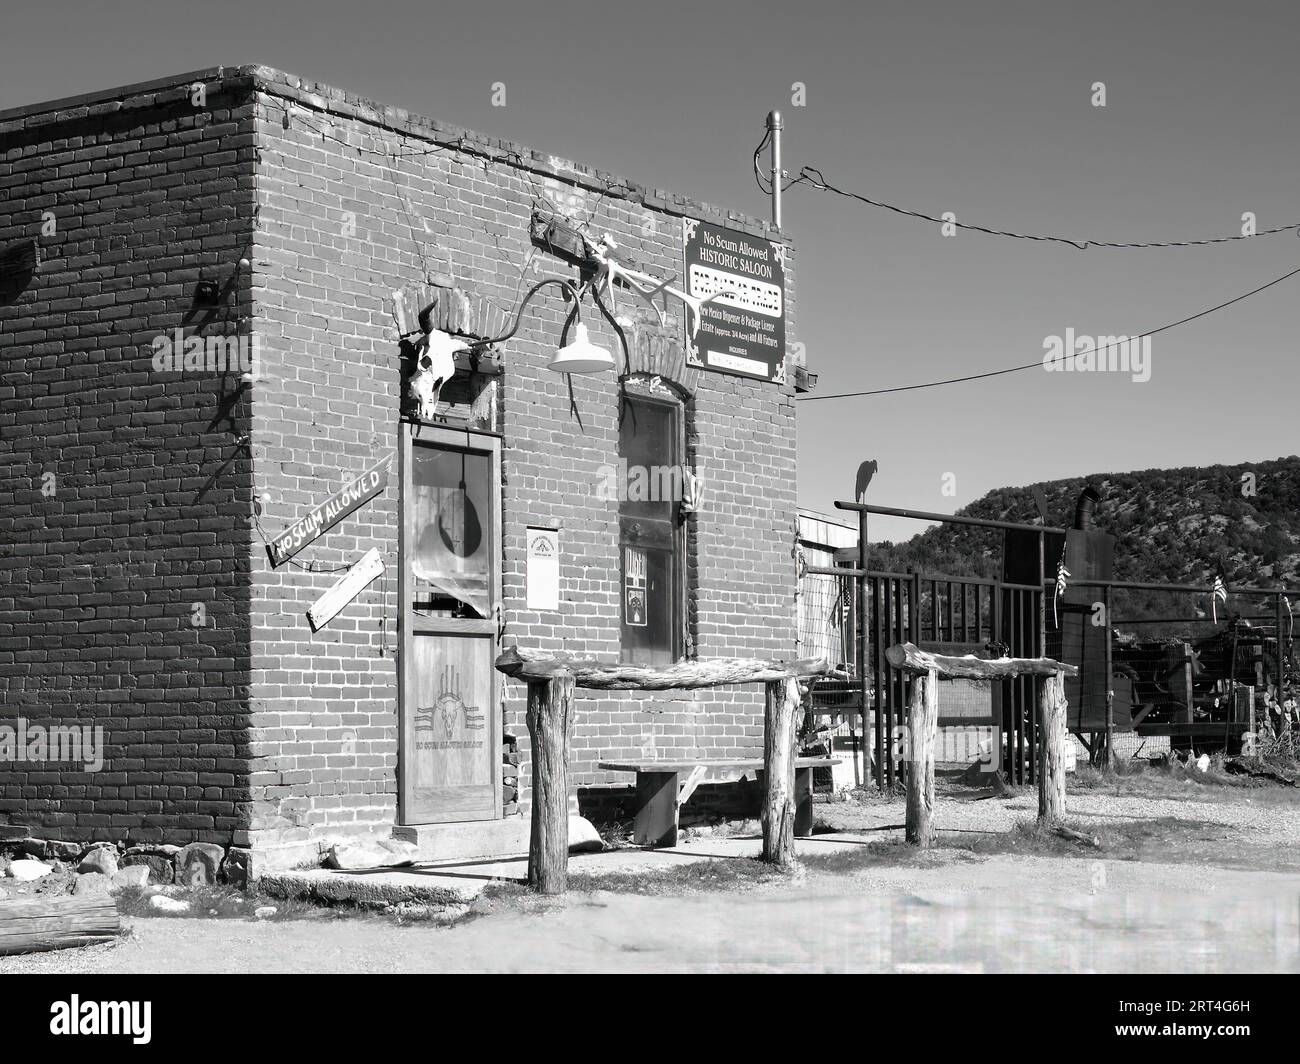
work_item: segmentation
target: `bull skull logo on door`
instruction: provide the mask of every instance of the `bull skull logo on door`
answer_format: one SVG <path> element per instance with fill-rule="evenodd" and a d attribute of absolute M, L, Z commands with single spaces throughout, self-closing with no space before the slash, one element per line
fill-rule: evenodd
<path fill-rule="evenodd" d="M 453 666 L 445 666 L 440 677 L 439 693 L 434 705 L 417 709 L 414 724 L 417 732 L 432 732 L 446 740 L 451 740 L 461 724 L 464 730 L 477 731 L 484 729 L 484 715 L 479 707 L 466 705 L 461 696 L 460 671 Z"/>

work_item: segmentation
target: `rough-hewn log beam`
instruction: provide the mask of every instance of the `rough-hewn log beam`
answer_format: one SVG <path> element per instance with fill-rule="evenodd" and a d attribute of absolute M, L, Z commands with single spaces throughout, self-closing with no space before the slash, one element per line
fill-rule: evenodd
<path fill-rule="evenodd" d="M 0 955 L 25 953 L 83 946 L 111 941 L 117 938 L 120 932 L 120 918 L 114 900 L 108 896 L 87 897 L 54 896 L 42 898 L 4 900 L 0 905 Z"/>
<path fill-rule="evenodd" d="M 789 679 L 806 679 L 831 673 L 830 664 L 823 659 L 781 660 L 726 659 L 685 662 L 664 666 L 645 666 L 623 663 L 607 663 L 575 657 L 559 652 L 537 652 L 511 647 L 503 651 L 497 659 L 496 668 L 507 676 L 528 681 L 548 679 L 567 675 L 572 677 L 576 687 L 595 689 L 665 690 L 704 688 L 728 684 L 765 683 Z"/>
<path fill-rule="evenodd" d="M 907 752 L 905 837 L 908 843 L 924 848 L 929 847 L 934 838 L 933 813 L 935 802 L 935 745 L 938 721 L 938 679 L 935 669 L 913 679 L 909 707 Z"/>
<path fill-rule="evenodd" d="M 1060 672 L 1042 683 L 1040 697 L 1040 724 L 1042 731 L 1042 770 L 1039 775 L 1039 822 L 1058 826 L 1065 816 L 1066 802 L 1065 746 L 1069 740 L 1066 722 L 1066 700 L 1064 692 L 1064 677 Z"/>
<path fill-rule="evenodd" d="M 572 676 L 560 676 L 549 679 L 529 681 L 526 717 L 532 748 L 532 815 L 528 875 L 530 885 L 542 894 L 561 894 L 567 887 L 568 837 L 568 765 L 574 684 Z"/>
<path fill-rule="evenodd" d="M 1078 667 L 1046 658 L 1016 658 L 980 659 L 973 656 L 955 657 L 928 653 L 909 642 L 888 647 L 885 656 L 892 667 L 920 675 L 935 671 L 941 679 L 1000 679 L 1029 675 L 1050 677 L 1059 673 L 1070 676 L 1078 676 Z"/>
<path fill-rule="evenodd" d="M 780 867 L 788 867 L 795 862 L 794 837 L 796 804 L 795 783 L 795 718 L 800 702 L 797 684 L 794 680 L 778 680 L 766 683 L 765 731 L 764 736 L 764 795 L 761 818 L 763 840 L 762 859 Z"/>

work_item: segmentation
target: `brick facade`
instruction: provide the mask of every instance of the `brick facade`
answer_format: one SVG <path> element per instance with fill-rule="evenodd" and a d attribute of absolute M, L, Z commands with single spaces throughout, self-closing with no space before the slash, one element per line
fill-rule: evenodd
<path fill-rule="evenodd" d="M 398 481 L 287 564 L 272 569 L 262 541 L 398 445 L 403 363 L 390 293 L 428 282 L 454 292 L 461 333 L 496 335 L 513 319 L 519 292 L 545 275 L 576 279 L 576 270 L 529 241 L 533 210 L 552 211 L 613 237 L 653 275 L 681 276 L 681 218 L 698 217 L 762 236 L 762 224 L 269 70 L 252 67 L 212 71 L 0 118 L 0 242 L 38 235 L 42 210 L 55 203 L 60 236 L 41 245 L 52 260 L 16 305 L 0 308 L 0 458 L 5 587 L 0 588 L 0 687 L 7 713 L 103 717 L 111 759 L 97 777 L 0 765 L 0 824 L 179 841 L 204 840 L 293 854 L 327 834 L 388 830 L 398 814 Z M 704 483 L 703 506 L 689 521 L 690 635 L 698 655 L 790 655 L 794 649 L 795 426 L 793 388 L 685 367 L 677 308 L 663 330 L 647 307 L 619 299 L 630 349 L 625 367 L 619 337 L 584 303 L 593 341 L 615 351 L 621 372 L 567 378 L 547 370 L 567 309 L 553 290 L 529 304 L 520 333 L 502 346 L 495 428 L 503 434 L 503 642 L 617 657 L 621 608 L 616 505 L 597 494 L 602 467 L 617 463 L 619 378 L 626 371 L 667 381 L 688 408 L 688 451 Z M 630 781 L 597 770 L 601 757 L 761 753 L 762 690 L 733 689 L 678 696 L 579 696 L 572 779 L 584 804 Z M 151 338 L 180 324 L 199 273 L 234 286 L 217 317 L 258 339 L 257 378 L 241 389 L 215 375 L 155 375 L 148 360 Z M 561 610 L 543 614 L 525 609 L 525 528 L 532 524 L 561 530 Z M 375 547 L 387 571 L 316 634 L 304 614 L 344 567 Z M 528 786 L 522 687 L 502 685 L 505 732 L 521 736 L 523 798 Z M 794 332 L 794 249 L 787 249 L 787 342 Z M 209 627 L 192 630 L 187 619 L 194 601 L 208 601 Z M 41 472 L 60 472 L 58 495 L 40 496 Z M 209 109 L 195 109 L 184 92 L 204 83 Z"/>
<path fill-rule="evenodd" d="M 251 76 L 211 80 L 203 108 L 191 105 L 188 82 L 156 83 L 108 97 L 0 115 L 0 245 L 38 237 L 44 262 L 30 289 L 0 312 L 0 722 L 22 716 L 33 725 L 91 723 L 104 727 L 106 762 L 97 774 L 57 763 L 0 763 L 0 834 L 40 833 L 65 839 L 120 838 L 143 841 L 246 843 L 248 795 L 249 572 L 247 544 L 252 466 L 237 441 L 248 429 L 248 402 L 237 375 L 154 373 L 150 341 L 191 321 L 191 296 L 199 279 L 228 280 L 251 237 L 255 151 Z M 238 280 L 205 332 L 245 332 L 249 306 L 246 278 Z"/>

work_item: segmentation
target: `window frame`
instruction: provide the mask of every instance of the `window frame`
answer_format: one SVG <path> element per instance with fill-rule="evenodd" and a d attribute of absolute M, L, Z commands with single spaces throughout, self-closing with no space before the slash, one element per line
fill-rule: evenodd
<path fill-rule="evenodd" d="M 625 458 L 622 436 L 623 420 L 631 406 L 640 405 L 668 410 L 672 420 L 672 453 L 667 464 L 675 466 L 680 472 L 679 485 L 690 467 L 687 450 L 689 407 L 687 401 L 660 379 L 631 375 L 620 382 L 617 451 L 621 469 Z M 680 662 L 688 657 L 690 644 L 688 607 L 689 569 L 689 541 L 687 516 L 682 507 L 682 499 L 673 499 L 670 522 L 672 567 L 670 644 L 667 650 L 669 663 Z M 639 519 L 623 513 L 627 484 L 620 485 L 617 507 L 617 551 L 619 638 L 620 661 L 630 663 L 663 664 L 657 661 L 645 661 L 645 655 L 635 657 L 626 642 L 626 548 L 629 544 L 624 524 Z M 652 658 L 663 652 L 651 651 Z"/>

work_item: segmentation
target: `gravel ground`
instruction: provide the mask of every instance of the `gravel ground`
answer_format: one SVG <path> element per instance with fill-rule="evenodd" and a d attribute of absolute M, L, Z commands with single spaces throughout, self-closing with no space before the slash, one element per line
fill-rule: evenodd
<path fill-rule="evenodd" d="M 1185 799 L 1138 795 L 1118 795 L 1082 790 L 1067 795 L 1068 821 L 1079 827 L 1166 818 L 1202 822 L 1234 830 L 1245 841 L 1260 844 L 1283 842 L 1293 845 L 1300 840 L 1300 796 L 1293 802 L 1278 799 L 1278 792 L 1272 789 L 1256 791 L 1219 789 L 1208 793 L 1202 786 L 1188 782 L 1189 796 Z M 1007 799 L 983 798 L 978 791 L 948 792 L 939 791 L 935 808 L 935 822 L 939 831 L 1007 832 L 1019 822 L 1037 816 L 1037 794 L 1023 792 Z M 817 819 L 839 830 L 870 829 L 903 824 L 905 805 L 901 798 L 896 801 L 840 802 L 816 806 Z"/>
<path fill-rule="evenodd" d="M 1300 804 L 1271 792 L 1218 791 L 1195 786 L 1188 799 L 1082 792 L 1069 795 L 1070 820 L 1083 829 L 1179 820 L 1159 842 L 1170 850 L 1119 861 L 1091 851 L 1047 856 L 978 852 L 948 847 L 892 864 L 887 858 L 833 873 L 811 862 L 804 874 L 722 893 L 644 896 L 601 891 L 554 900 L 524 896 L 493 901 L 487 915 L 451 927 L 401 926 L 377 917 L 267 921 L 131 918 L 127 937 L 113 946 L 0 959 L 0 973 L 75 972 L 872 971 L 1300 972 L 1300 865 L 1293 856 L 1300 840 Z M 1034 795 L 975 801 L 978 792 L 942 792 L 936 807 L 939 830 L 950 839 L 972 834 L 996 839 L 1036 813 Z M 904 817 L 901 800 L 819 804 L 818 818 L 871 840 L 895 834 Z M 802 854 L 816 854 L 817 837 L 798 842 Z"/>
<path fill-rule="evenodd" d="M 818 875 L 736 893 L 667 897 L 598 892 L 554 901 L 526 900 L 455 928 L 400 927 L 379 919 L 263 923 L 160 918 L 131 920 L 130 937 L 115 946 L 0 960 L 0 973 L 248 972 L 436 972 L 895 971 L 1300 972 L 1299 876 L 1158 864 L 1015 857 L 982 858 L 948 851 L 904 868 L 873 868 L 850 874 Z"/>

